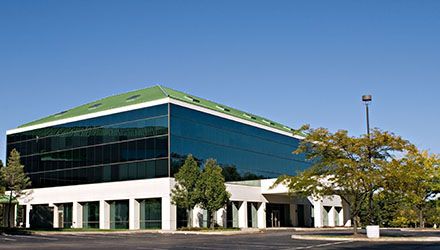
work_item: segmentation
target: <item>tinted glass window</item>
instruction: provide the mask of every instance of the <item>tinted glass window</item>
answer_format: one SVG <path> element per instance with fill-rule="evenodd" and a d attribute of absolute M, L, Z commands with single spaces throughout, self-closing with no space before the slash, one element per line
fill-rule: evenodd
<path fill-rule="evenodd" d="M 168 127 L 167 104 L 153 107 L 106 116 L 22 133 L 26 135 L 14 134 L 14 138 L 26 138 L 28 139 L 17 143 L 8 135 L 8 152 L 15 147 L 21 154 L 21 159 L 26 171 L 31 179 L 33 188 L 115 181 L 169 176 L 168 171 Z M 28 135 L 32 135 L 34 139 L 29 139 Z"/>
<path fill-rule="evenodd" d="M 171 146 L 172 168 L 174 174 L 181 165 L 188 154 L 193 154 L 201 163 L 209 158 L 214 158 L 223 167 L 225 178 L 229 181 L 269 178 L 277 177 L 282 174 L 286 174 L 295 175 L 297 171 L 307 168 L 310 164 L 306 162 L 303 155 L 295 155 L 291 153 L 298 147 L 299 143 L 298 139 L 269 131 L 233 121 L 174 105 L 171 105 Z"/>

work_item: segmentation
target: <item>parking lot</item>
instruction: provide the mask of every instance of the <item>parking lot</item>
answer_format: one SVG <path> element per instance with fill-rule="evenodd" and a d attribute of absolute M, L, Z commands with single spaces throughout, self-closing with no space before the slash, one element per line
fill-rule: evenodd
<path fill-rule="evenodd" d="M 357 248 L 362 249 L 439 249 L 440 243 L 426 242 L 421 243 L 417 242 L 411 243 L 387 242 L 368 242 L 334 241 L 296 240 L 290 239 L 293 231 L 289 230 L 281 231 L 268 231 L 261 233 L 241 235 L 196 235 L 174 234 L 144 233 L 118 234 L 65 234 L 43 235 L 0 235 L 0 249 L 353 249 Z"/>

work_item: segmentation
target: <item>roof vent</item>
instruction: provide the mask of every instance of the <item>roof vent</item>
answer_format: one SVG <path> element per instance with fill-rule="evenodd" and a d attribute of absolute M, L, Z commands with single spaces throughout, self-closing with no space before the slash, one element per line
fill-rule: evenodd
<path fill-rule="evenodd" d="M 217 108 L 224 111 L 229 112 L 230 112 L 230 109 L 217 105 L 216 104 L 216 108 Z"/>
<path fill-rule="evenodd" d="M 244 113 L 243 112 L 243 116 L 249 119 L 253 118 L 252 117 L 251 115 Z"/>
<path fill-rule="evenodd" d="M 193 97 L 185 95 L 184 98 L 193 102 L 199 103 L 200 101 L 197 99 Z"/>
<path fill-rule="evenodd" d="M 99 103 L 89 106 L 88 110 L 89 108 L 89 110 L 93 110 L 97 108 L 102 105 L 102 103 Z"/>
<path fill-rule="evenodd" d="M 68 111 L 62 111 L 54 115 L 55 117 L 59 117 L 66 113 Z"/>
<path fill-rule="evenodd" d="M 127 102 L 131 102 L 139 98 L 141 95 L 137 94 L 139 95 L 134 95 L 127 98 L 126 101 Z"/>

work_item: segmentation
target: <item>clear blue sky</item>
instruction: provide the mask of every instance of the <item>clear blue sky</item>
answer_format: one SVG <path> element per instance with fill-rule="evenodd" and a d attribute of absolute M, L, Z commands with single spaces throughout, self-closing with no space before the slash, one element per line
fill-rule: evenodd
<path fill-rule="evenodd" d="M 157 84 L 161 84 L 267 117 L 293 127 L 308 123 L 315 127 L 326 127 L 332 130 L 347 129 L 355 136 L 365 132 L 364 106 L 360 100 L 362 94 L 372 94 L 371 125 L 403 136 L 422 148 L 440 154 L 440 136 L 438 129 L 440 122 L 440 1 L 147 1 L 32 1 L 12 1 L 0 0 L 0 133 L 0 159 L 5 159 L 5 131 L 27 122 L 107 96 Z"/>

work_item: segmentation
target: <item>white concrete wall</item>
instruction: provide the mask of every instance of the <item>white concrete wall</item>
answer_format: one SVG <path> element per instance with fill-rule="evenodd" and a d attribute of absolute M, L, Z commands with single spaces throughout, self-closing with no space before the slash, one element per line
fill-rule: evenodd
<path fill-rule="evenodd" d="M 174 230 L 176 223 L 176 210 L 175 206 L 171 205 L 170 196 L 171 189 L 174 187 L 174 178 L 157 178 L 150 179 L 126 181 L 103 183 L 44 188 L 34 189 L 30 197 L 19 199 L 20 203 L 28 205 L 37 204 L 46 204 L 73 203 L 73 209 L 72 213 L 73 227 L 78 228 L 82 228 L 82 207 L 79 202 L 83 202 L 100 201 L 100 228 L 106 229 L 110 227 L 109 220 L 109 209 L 105 201 L 120 200 L 132 200 L 130 204 L 134 204 L 133 199 L 162 198 L 162 229 L 167 230 Z M 137 229 L 136 218 L 133 218 L 130 224 L 130 229 Z M 29 221 L 26 222 L 27 226 L 29 226 Z M 32 207 L 27 206 L 27 210 Z"/>
<path fill-rule="evenodd" d="M 171 204 L 170 194 L 174 184 L 174 178 L 158 178 L 154 179 L 137 180 L 92 184 L 58 187 L 36 189 L 27 197 L 19 200 L 21 204 L 26 204 L 28 213 L 26 225 L 29 226 L 29 211 L 32 204 L 49 204 L 55 206 L 60 203 L 73 203 L 72 217 L 73 227 L 82 228 L 82 202 L 100 201 L 100 228 L 105 229 L 110 228 L 109 208 L 108 201 L 119 200 L 129 200 L 129 229 L 139 229 L 139 206 L 138 199 L 162 198 L 162 230 L 176 230 L 176 207 Z M 276 179 L 261 180 L 261 186 L 250 186 L 227 183 L 226 188 L 231 194 L 230 200 L 239 202 L 238 213 L 238 226 L 242 228 L 248 227 L 247 216 L 247 202 L 258 202 L 257 217 L 257 227 L 266 228 L 266 208 L 268 204 L 275 203 L 290 204 L 290 211 L 292 224 L 297 225 L 297 204 L 304 204 L 305 225 L 310 225 L 310 206 L 314 204 L 314 223 L 315 227 L 323 226 L 322 215 L 323 206 L 331 206 L 333 211 L 335 207 L 342 207 L 343 211 L 339 214 L 341 225 L 349 226 L 347 206 L 338 196 L 332 196 L 320 198 L 301 198 L 288 196 L 286 187 L 280 186 L 270 189 Z M 202 222 L 199 214 L 203 214 L 203 210 L 195 208 L 193 212 L 193 226 L 201 226 Z M 217 223 L 224 226 L 226 222 L 225 208 L 217 212 Z M 330 215 L 333 222 L 329 221 L 328 225 L 334 225 L 334 213 Z M 54 213 L 54 221 L 56 226 L 58 215 Z"/>

